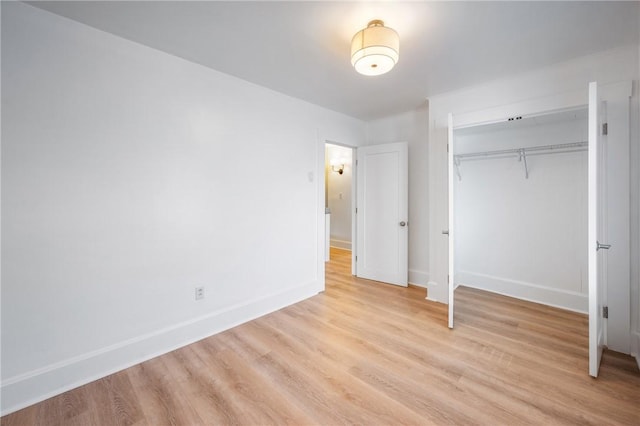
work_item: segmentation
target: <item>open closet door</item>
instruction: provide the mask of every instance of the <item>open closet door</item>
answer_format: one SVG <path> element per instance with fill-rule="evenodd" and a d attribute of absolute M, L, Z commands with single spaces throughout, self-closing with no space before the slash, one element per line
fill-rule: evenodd
<path fill-rule="evenodd" d="M 453 118 L 451 113 L 448 114 L 448 142 L 447 146 L 448 166 L 448 230 L 443 232 L 448 233 L 448 311 L 448 327 L 453 329 L 454 321 L 454 293 L 455 289 L 454 276 L 454 263 L 455 259 L 454 252 L 455 247 L 454 240 L 454 178 L 453 174 L 454 164 L 454 151 L 453 128 Z"/>
<path fill-rule="evenodd" d="M 603 270 L 604 260 L 604 249 L 611 247 L 603 243 L 603 209 L 604 191 L 603 178 L 604 174 L 603 165 L 602 122 L 601 102 L 598 92 L 598 84 L 592 81 L 589 86 L 588 141 L 588 277 L 589 299 L 589 375 L 597 377 L 605 343 L 603 308 L 603 299 L 605 283 Z"/>
<path fill-rule="evenodd" d="M 357 205 L 356 210 L 357 222 L 357 276 L 364 278 L 407 287 L 408 282 L 408 146 L 406 142 L 395 143 L 361 147 L 357 148 Z"/>

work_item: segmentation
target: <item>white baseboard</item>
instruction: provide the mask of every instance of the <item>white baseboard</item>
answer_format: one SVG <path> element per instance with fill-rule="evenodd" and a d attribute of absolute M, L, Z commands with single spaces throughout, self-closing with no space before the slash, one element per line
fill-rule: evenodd
<path fill-rule="evenodd" d="M 417 270 L 409 269 L 408 274 L 408 282 L 413 285 L 419 287 L 428 288 L 429 276 L 427 272 Z"/>
<path fill-rule="evenodd" d="M 431 296 L 433 292 L 431 290 L 438 286 L 438 283 L 434 281 L 428 281 L 427 284 L 427 290 L 428 288 L 426 300 L 432 301 L 435 302 L 440 302 L 438 299 L 434 298 Z"/>
<path fill-rule="evenodd" d="M 588 295 L 575 292 L 567 291 L 530 283 L 477 273 L 462 271 L 455 274 L 456 283 L 466 286 L 521 299 L 577 312 L 582 313 L 588 313 Z"/>
<path fill-rule="evenodd" d="M 336 248 L 348 250 L 352 250 L 352 245 L 351 241 L 341 240 L 335 239 L 331 239 L 330 242 L 330 246 Z"/>
<path fill-rule="evenodd" d="M 2 397 L 0 411 L 0 415 L 5 415 L 127 368 L 210 336 L 313 296 L 318 293 L 318 284 L 314 282 L 303 286 L 290 289 L 271 295 L 226 308 L 209 314 L 91 352 L 3 380 L 0 389 Z"/>

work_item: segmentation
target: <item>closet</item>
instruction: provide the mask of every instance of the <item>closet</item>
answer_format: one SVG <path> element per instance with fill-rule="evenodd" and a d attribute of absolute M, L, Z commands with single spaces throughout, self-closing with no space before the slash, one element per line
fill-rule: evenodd
<path fill-rule="evenodd" d="M 588 136 L 588 109 L 581 108 L 525 117 L 515 116 L 496 123 L 454 129 L 453 180 L 455 239 L 455 285 L 463 285 L 575 311 L 588 312 L 587 196 Z"/>

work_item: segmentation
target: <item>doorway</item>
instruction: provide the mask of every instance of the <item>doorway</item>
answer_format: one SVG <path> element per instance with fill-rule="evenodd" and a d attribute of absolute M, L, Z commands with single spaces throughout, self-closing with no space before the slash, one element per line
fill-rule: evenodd
<path fill-rule="evenodd" d="M 352 251 L 352 274 L 362 278 L 407 287 L 408 252 L 408 147 L 406 142 L 402 142 L 374 145 L 358 148 L 356 157 L 354 149 L 327 142 L 324 147 L 325 187 L 325 249 L 332 247 Z M 330 251 L 325 250 L 325 256 L 330 255 Z"/>
<path fill-rule="evenodd" d="M 349 252 L 350 257 L 353 250 L 355 230 L 353 222 L 355 200 L 354 169 L 354 148 L 340 145 L 335 143 L 325 143 L 325 213 L 326 217 L 325 226 L 325 261 L 331 261 L 331 249 Z M 355 267 L 352 262 L 352 274 L 355 275 Z"/>

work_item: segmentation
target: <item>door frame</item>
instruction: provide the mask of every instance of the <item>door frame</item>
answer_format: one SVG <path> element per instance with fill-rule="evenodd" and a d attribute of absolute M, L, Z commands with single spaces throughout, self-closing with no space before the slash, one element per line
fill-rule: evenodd
<path fill-rule="evenodd" d="M 454 182 L 454 147 L 455 149 L 454 138 L 453 113 L 448 113 L 448 121 L 447 159 L 448 191 L 448 223 L 446 232 L 448 237 L 448 273 L 447 277 L 448 289 L 448 327 L 453 330 L 454 324 L 454 294 L 457 287 L 455 280 L 455 198 L 454 191 L 455 187 Z"/>

